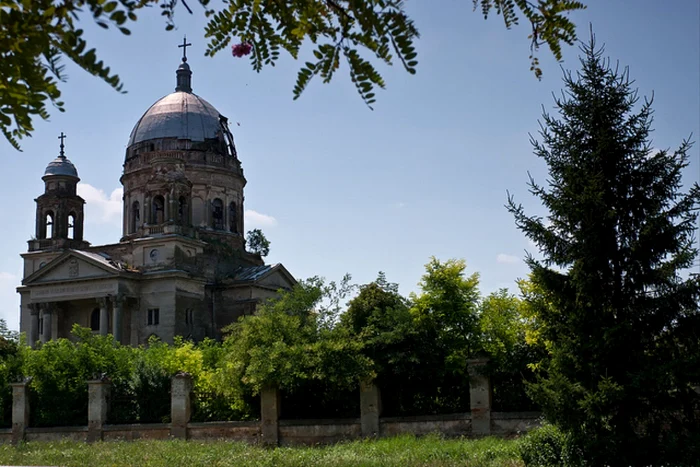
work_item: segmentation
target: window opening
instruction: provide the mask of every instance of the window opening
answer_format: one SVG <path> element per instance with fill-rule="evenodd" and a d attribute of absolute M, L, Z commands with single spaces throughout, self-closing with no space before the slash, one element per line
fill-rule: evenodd
<path fill-rule="evenodd" d="M 153 198 L 152 207 L 152 224 L 162 224 L 164 221 L 164 200 L 163 196 L 159 195 Z"/>
<path fill-rule="evenodd" d="M 46 233 L 45 238 L 53 238 L 54 229 L 53 224 L 54 226 L 54 217 L 52 212 L 48 212 L 46 215 L 45 222 L 45 227 Z"/>
<path fill-rule="evenodd" d="M 155 308 L 151 309 L 148 309 L 148 325 L 158 325 L 159 323 L 159 308 Z"/>
<path fill-rule="evenodd" d="M 132 214 L 131 233 L 132 233 L 136 232 L 139 226 L 140 222 L 140 205 L 138 201 L 134 201 L 132 204 Z"/>
<path fill-rule="evenodd" d="M 221 199 L 217 198 L 212 201 L 212 227 L 217 230 L 224 230 L 224 218 L 223 203 Z"/>
<path fill-rule="evenodd" d="M 100 327 L 100 309 L 96 308 L 92 311 L 90 319 L 90 326 L 92 331 L 99 331 Z"/>
<path fill-rule="evenodd" d="M 76 217 L 75 213 L 70 213 L 68 217 L 68 227 L 67 238 L 72 239 L 76 238 L 75 237 L 75 229 Z"/>

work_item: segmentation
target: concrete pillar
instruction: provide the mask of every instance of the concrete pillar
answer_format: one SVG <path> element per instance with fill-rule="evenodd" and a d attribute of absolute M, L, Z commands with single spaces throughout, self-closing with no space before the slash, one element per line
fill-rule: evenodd
<path fill-rule="evenodd" d="M 117 296 L 111 298 L 113 311 L 112 328 L 112 333 L 116 341 L 121 343 L 122 327 L 123 301 L 123 296 Z"/>
<path fill-rule="evenodd" d="M 29 343 L 32 348 L 36 347 L 36 343 L 39 339 L 39 309 L 38 304 L 29 304 L 30 312 L 30 318 Z"/>
<path fill-rule="evenodd" d="M 29 425 L 30 410 L 29 403 L 28 385 L 29 379 L 21 382 L 11 383 L 13 399 L 12 400 L 12 444 L 17 444 L 24 440 L 25 433 L 26 429 Z"/>
<path fill-rule="evenodd" d="M 41 310 L 43 319 L 41 341 L 43 343 L 45 343 L 52 339 L 52 311 L 49 304 L 41 304 Z"/>
<path fill-rule="evenodd" d="M 102 429 L 107 420 L 107 416 L 109 408 L 109 404 L 111 383 L 107 377 L 88 381 L 88 442 L 93 442 L 102 440 Z"/>
<path fill-rule="evenodd" d="M 491 413 L 492 391 L 491 384 L 489 376 L 485 374 L 486 365 L 488 362 L 488 358 L 478 358 L 467 361 L 468 367 L 470 390 L 470 402 L 471 414 L 472 434 L 477 435 L 486 436 L 491 434 Z"/>
<path fill-rule="evenodd" d="M 379 418 L 381 410 L 381 399 L 379 389 L 372 381 L 364 381 L 360 383 L 360 399 L 361 421 L 361 432 L 363 437 L 378 437 L 380 433 Z"/>
<path fill-rule="evenodd" d="M 277 446 L 279 443 L 279 425 L 280 403 L 280 397 L 279 390 L 274 387 L 267 387 L 262 389 L 260 394 L 261 398 L 261 424 L 262 444 L 266 446 Z"/>
<path fill-rule="evenodd" d="M 171 421 L 170 436 L 174 438 L 187 439 L 187 424 L 189 423 L 191 415 L 191 402 L 192 378 L 189 373 L 179 372 L 171 378 Z"/>
<path fill-rule="evenodd" d="M 100 316 L 99 329 L 100 335 L 105 336 L 108 334 L 109 330 L 108 326 L 109 322 L 109 314 L 108 307 L 109 303 L 108 299 L 106 297 L 97 299 L 100 309 Z"/>

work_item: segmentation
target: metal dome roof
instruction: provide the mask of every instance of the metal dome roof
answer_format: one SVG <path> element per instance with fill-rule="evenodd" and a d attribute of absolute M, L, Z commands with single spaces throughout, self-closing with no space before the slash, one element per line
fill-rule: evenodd
<path fill-rule="evenodd" d="M 65 156 L 61 155 L 49 163 L 45 171 L 44 176 L 53 175 L 69 176 L 73 177 L 78 178 L 78 175 L 76 167 Z"/>
<path fill-rule="evenodd" d="M 222 129 L 219 117 L 219 112 L 205 100 L 195 94 L 188 92 L 177 91 L 162 98 L 151 106 L 136 124 L 131 133 L 128 146 L 144 141 L 157 138 L 171 138 L 186 139 L 194 141 L 202 141 L 206 139 L 218 137 Z"/>

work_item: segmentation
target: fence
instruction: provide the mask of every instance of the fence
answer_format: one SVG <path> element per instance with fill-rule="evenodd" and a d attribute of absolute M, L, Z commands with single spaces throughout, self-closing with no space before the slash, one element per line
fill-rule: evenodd
<path fill-rule="evenodd" d="M 92 442 L 102 440 L 165 439 L 228 439 L 274 446 L 282 444 L 322 444 L 367 437 L 391 436 L 406 433 L 420 435 L 437 432 L 447 436 L 485 436 L 490 435 L 511 436 L 539 425 L 539 414 L 532 412 L 499 413 L 490 411 L 492 390 L 489 378 L 481 370 L 487 361 L 483 360 L 469 360 L 470 386 L 470 413 L 406 417 L 381 417 L 381 400 L 379 388 L 370 381 L 360 383 L 360 419 L 280 420 L 280 391 L 276 388 L 266 388 L 261 391 L 261 416 L 259 421 L 241 422 L 216 422 L 194 423 L 190 421 L 192 384 L 191 375 L 179 372 L 171 380 L 171 423 L 110 425 L 108 417 L 111 400 L 111 384 L 107 378 L 88 381 L 88 427 L 52 427 L 48 428 L 30 427 L 30 411 L 27 381 L 13 384 L 12 429 L 0 429 L 0 442 L 49 441 L 64 439 Z"/>

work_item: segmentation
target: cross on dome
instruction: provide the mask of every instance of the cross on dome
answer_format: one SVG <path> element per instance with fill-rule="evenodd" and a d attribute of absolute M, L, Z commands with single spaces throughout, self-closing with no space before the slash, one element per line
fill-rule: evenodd
<path fill-rule="evenodd" d="M 186 36 L 184 36 L 183 40 L 183 44 L 179 45 L 178 44 L 178 48 L 183 48 L 183 59 L 182 57 L 183 62 L 186 62 L 187 60 L 186 53 L 186 49 L 187 47 L 192 45 L 191 43 L 187 43 Z"/>

